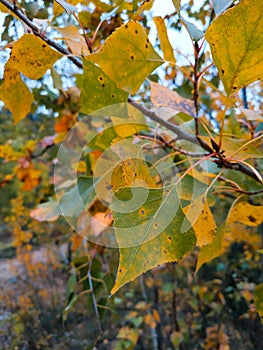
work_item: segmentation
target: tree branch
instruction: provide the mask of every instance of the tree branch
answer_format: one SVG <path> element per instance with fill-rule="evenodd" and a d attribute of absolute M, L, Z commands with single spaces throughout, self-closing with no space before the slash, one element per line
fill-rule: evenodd
<path fill-rule="evenodd" d="M 46 34 L 42 33 L 39 27 L 28 18 L 17 6 L 13 5 L 7 0 L 0 0 L 0 4 L 1 3 L 10 11 L 15 15 L 31 29 L 34 35 L 38 36 L 40 38 L 50 46 L 52 47 L 62 54 L 66 56 L 79 68 L 83 68 L 82 62 L 77 58 L 72 55 L 69 51 L 46 36 Z M 137 109 L 154 121 L 165 127 L 175 133 L 179 139 L 182 139 L 194 144 L 200 145 L 203 149 L 210 153 L 214 153 L 214 150 L 204 141 L 200 137 L 184 132 L 180 127 L 169 122 L 165 120 L 160 117 L 154 112 L 148 109 L 142 105 L 129 98 L 129 102 Z M 256 176 L 251 170 L 240 163 L 236 163 L 234 164 L 226 161 L 222 161 L 222 158 L 218 157 L 215 161 L 218 165 L 220 167 L 237 170 L 243 173 L 259 182 L 260 182 Z"/>

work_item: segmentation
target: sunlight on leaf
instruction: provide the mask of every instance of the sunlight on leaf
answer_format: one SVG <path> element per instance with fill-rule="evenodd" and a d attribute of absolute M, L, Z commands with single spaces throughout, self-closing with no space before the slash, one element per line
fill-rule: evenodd
<path fill-rule="evenodd" d="M 213 58 L 216 65 L 225 88 L 226 93 L 229 95 L 237 91 L 242 87 L 263 78 L 263 2 L 256 0 L 244 0 L 215 19 L 209 27 L 204 38 L 209 42 L 211 49 Z"/>
<path fill-rule="evenodd" d="M 163 63 L 162 59 L 155 51 L 151 44 L 143 27 L 137 21 L 130 21 L 119 28 L 110 36 L 106 40 L 101 49 L 97 52 L 87 57 L 91 61 L 98 64 L 105 73 L 116 83 L 118 87 L 130 93 L 135 93 L 150 73 Z"/>

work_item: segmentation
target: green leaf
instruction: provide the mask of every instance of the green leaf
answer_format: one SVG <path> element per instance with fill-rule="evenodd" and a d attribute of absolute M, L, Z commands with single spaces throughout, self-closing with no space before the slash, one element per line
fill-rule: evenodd
<path fill-rule="evenodd" d="M 175 65 L 176 63 L 174 52 L 168 37 L 167 30 L 164 19 L 160 17 L 153 17 L 154 21 L 157 28 L 159 41 L 160 41 L 160 45 L 164 55 L 164 58 L 166 61 Z"/>
<path fill-rule="evenodd" d="M 218 15 L 225 11 L 233 2 L 235 0 L 210 0 L 211 4 L 212 3 L 214 7 L 215 14 Z"/>
<path fill-rule="evenodd" d="M 19 72 L 21 72 L 29 78 L 34 79 L 38 79 L 44 75 L 47 69 L 51 68 L 56 61 L 62 57 L 62 54 L 52 49 L 42 40 L 38 37 L 33 34 L 24 34 L 18 41 L 14 43 L 9 61 L 8 62 L 9 67 L 15 69 Z"/>
<path fill-rule="evenodd" d="M 209 262 L 223 253 L 222 241 L 224 236 L 224 230 L 222 227 L 218 227 L 215 238 L 211 243 L 202 247 L 199 252 L 196 269 L 196 273 L 198 272 L 202 265 Z"/>
<path fill-rule="evenodd" d="M 7 68 L 4 74 L 4 82 L 0 86 L 0 100 L 2 100 L 7 108 L 9 109 L 12 114 L 14 120 L 14 124 L 16 124 L 24 118 L 25 118 L 27 114 L 31 111 L 31 106 L 33 102 L 33 96 L 31 92 L 26 85 L 21 79 L 20 74 L 15 70 Z M 8 65 L 9 68 L 9 62 Z"/>
<path fill-rule="evenodd" d="M 89 61 L 85 59 L 83 61 L 83 66 L 84 70 L 83 75 L 78 75 L 77 79 L 77 83 L 80 88 L 81 93 L 80 98 L 80 109 L 82 113 L 90 113 L 96 110 L 110 105 L 127 101 L 128 97 L 128 93 L 118 88 L 115 83 L 99 68 Z"/>
<path fill-rule="evenodd" d="M 262 78 L 263 74 L 263 2 L 256 0 L 242 0 L 239 4 L 222 14 L 216 19 L 212 23 L 208 29 L 205 36 L 210 45 L 214 61 L 216 65 L 225 88 L 226 93 L 229 95 L 237 91 L 242 87 Z"/>
<path fill-rule="evenodd" d="M 118 271 L 116 281 L 111 293 L 114 293 L 125 284 L 129 282 L 150 269 L 167 262 L 177 261 L 181 258 L 194 247 L 196 240 L 194 232 L 192 229 L 183 234 L 180 230 L 181 225 L 186 219 L 179 204 L 175 188 L 167 192 L 165 189 L 147 189 L 143 187 L 134 187 L 132 188 L 123 188 L 118 191 L 111 205 L 118 244 L 120 248 L 120 258 Z M 141 205 L 143 193 L 148 194 L 147 200 Z"/>
<path fill-rule="evenodd" d="M 262 283 L 256 287 L 254 293 L 254 299 L 257 311 L 261 318 L 261 319 L 263 323 L 263 283 Z"/>
<path fill-rule="evenodd" d="M 130 21 L 119 28 L 110 36 L 106 40 L 101 49 L 97 52 L 87 57 L 87 59 L 99 65 L 104 72 L 116 83 L 118 87 L 130 93 L 136 93 L 142 83 L 151 72 L 163 63 L 162 59 L 155 51 L 151 44 L 143 27 L 137 21 Z"/>

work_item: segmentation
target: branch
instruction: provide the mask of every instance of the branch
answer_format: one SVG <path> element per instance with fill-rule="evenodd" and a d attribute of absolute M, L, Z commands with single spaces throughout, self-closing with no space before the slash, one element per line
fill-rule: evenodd
<path fill-rule="evenodd" d="M 170 130 L 176 134 L 178 139 L 182 139 L 194 144 L 198 145 L 211 154 L 215 152 L 207 143 L 197 136 L 185 132 L 178 126 L 173 124 L 157 115 L 156 113 L 148 109 L 142 105 L 134 101 L 133 99 L 129 98 L 128 101 L 137 109 L 147 116 L 152 120 Z M 222 156 L 220 152 L 217 152 L 216 155 L 217 159 L 213 160 L 218 166 L 218 167 L 228 169 L 235 170 L 239 171 L 252 178 L 258 182 L 262 184 L 254 172 L 244 165 L 240 163 L 233 163 L 229 162 Z"/>
<path fill-rule="evenodd" d="M 32 30 L 33 34 L 40 38 L 50 46 L 52 47 L 62 54 L 66 56 L 79 68 L 83 68 L 82 62 L 77 58 L 73 56 L 69 51 L 46 36 L 46 34 L 42 33 L 38 26 L 34 23 L 19 9 L 15 6 L 8 2 L 8 0 L 0 0 L 0 2 L 23 22 Z M 153 112 L 136 102 L 129 98 L 129 102 L 133 104 L 135 108 L 139 110 L 151 119 L 175 133 L 179 139 L 182 139 L 194 144 L 200 145 L 202 148 L 210 153 L 214 153 L 214 151 L 207 143 L 197 136 L 192 135 L 185 132 L 181 130 L 179 126 L 173 124 L 163 119 Z M 222 159 L 217 159 L 218 166 L 230 169 L 238 170 L 259 182 L 260 182 L 256 176 L 250 169 L 239 163 L 233 164 L 226 162 L 222 162 Z"/>
<path fill-rule="evenodd" d="M 142 105 L 134 101 L 133 99 L 129 98 L 129 102 L 137 109 L 154 121 L 165 127 L 173 132 L 177 135 L 178 139 L 182 139 L 190 142 L 191 143 L 199 145 L 204 149 L 210 153 L 211 153 L 215 152 L 213 150 L 206 142 L 191 134 L 184 132 L 179 126 L 175 125 L 160 117 L 154 112 L 148 109 Z"/>
<path fill-rule="evenodd" d="M 72 55 L 69 51 L 59 44 L 58 44 L 46 36 L 46 34 L 42 33 L 38 26 L 33 22 L 19 9 L 6 0 L 0 0 L 0 4 L 1 3 L 7 8 L 23 22 L 32 30 L 33 34 L 39 37 L 40 38 L 50 46 L 54 48 L 62 54 L 68 57 L 68 59 L 72 61 L 77 67 L 82 68 L 83 68 L 82 63 L 80 60 L 73 56 Z"/>

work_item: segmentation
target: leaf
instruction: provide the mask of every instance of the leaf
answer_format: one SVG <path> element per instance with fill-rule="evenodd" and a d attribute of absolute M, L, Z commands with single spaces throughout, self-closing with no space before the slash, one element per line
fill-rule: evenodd
<path fill-rule="evenodd" d="M 167 192 L 161 189 L 146 189 L 142 187 L 133 187 L 132 189 L 128 188 L 122 188 L 116 194 L 117 198 L 113 199 L 111 205 L 117 239 L 120 249 L 120 258 L 118 272 L 115 284 L 111 292 L 113 294 L 124 285 L 150 269 L 167 262 L 177 261 L 181 258 L 194 247 L 196 239 L 192 228 L 184 234 L 180 233 L 180 228 L 185 217 L 180 207 L 176 193 L 174 189 Z M 147 200 L 141 205 L 143 192 L 148 194 Z"/>
<path fill-rule="evenodd" d="M 34 79 L 38 79 L 43 76 L 48 69 L 53 66 L 53 65 L 58 59 L 62 57 L 62 54 L 53 50 L 44 42 L 38 37 L 32 34 L 24 34 L 18 41 L 14 43 L 9 61 L 8 62 L 9 67 L 15 69 L 19 72 L 21 72 L 29 78 Z"/>
<path fill-rule="evenodd" d="M 225 88 L 226 93 L 229 95 L 237 91 L 242 87 L 262 78 L 263 74 L 263 2 L 256 0 L 244 0 L 215 19 L 209 27 L 204 38 L 209 42 L 211 49 L 213 58 L 216 65 Z"/>
<path fill-rule="evenodd" d="M 62 39 L 64 40 L 71 51 L 74 55 L 78 56 L 85 55 L 89 55 L 90 53 L 84 38 L 79 32 L 78 28 L 75 26 L 69 26 L 67 27 L 62 27 L 64 28 L 56 27 L 52 27 L 55 29 L 62 35 Z"/>
<path fill-rule="evenodd" d="M 33 102 L 33 96 L 31 92 L 26 85 L 21 79 L 20 74 L 15 70 L 7 68 L 4 74 L 4 82 L 0 86 L 0 100 L 2 100 L 7 108 L 11 111 L 14 121 L 15 125 L 24 118 L 25 118 L 27 114 L 31 111 L 31 106 Z"/>
<path fill-rule="evenodd" d="M 256 147 L 252 144 L 246 144 L 249 142 L 246 140 L 240 139 L 236 139 L 232 137 L 224 136 L 223 139 L 222 145 L 222 149 L 227 159 L 232 159 L 232 158 L 240 161 L 252 158 L 262 158 L 263 156 L 262 152 Z M 201 138 L 209 143 L 210 138 L 205 136 L 201 136 L 203 137 Z M 214 141 L 218 144 L 220 139 L 219 136 L 215 136 Z"/>
<path fill-rule="evenodd" d="M 78 11 L 76 7 L 70 4 L 69 4 L 64 0 L 55 0 L 59 5 L 63 7 L 65 11 L 69 14 L 72 14 Z"/>
<path fill-rule="evenodd" d="M 172 0 L 177 12 L 180 13 L 181 5 L 181 0 Z"/>
<path fill-rule="evenodd" d="M 82 113 L 89 113 L 103 107 L 122 102 L 127 101 L 128 97 L 128 93 L 118 88 L 114 82 L 99 68 L 89 61 L 85 59 L 83 61 L 83 74 L 77 77 L 77 83 L 79 87 L 81 92 L 80 99 L 80 109 Z"/>
<path fill-rule="evenodd" d="M 197 199 L 191 202 L 191 204 L 183 209 L 184 214 L 186 215 L 194 230 L 196 235 L 197 241 L 196 245 L 201 247 L 212 243 L 215 238 L 215 234 L 217 229 L 213 216 L 208 205 L 207 200 L 205 200 L 203 196 L 202 196 Z M 200 209 L 200 214 L 196 215 L 197 212 L 198 214 Z"/>
<path fill-rule="evenodd" d="M 263 283 L 262 283 L 257 286 L 256 287 L 254 291 L 254 299 L 256 307 L 258 313 L 261 318 L 262 323 L 263 321 Z"/>
<path fill-rule="evenodd" d="M 67 192 L 57 201 L 51 198 L 48 202 L 43 203 L 39 204 L 37 208 L 31 211 L 31 217 L 32 217 L 39 221 L 52 221 L 57 220 L 58 216 L 62 215 L 70 217 L 77 217 L 86 209 L 91 205 L 96 196 L 93 184 L 93 178 L 83 177 L 79 177 L 77 185 L 74 186 Z"/>
<path fill-rule="evenodd" d="M 255 227 L 261 224 L 263 220 L 263 206 L 258 206 L 252 205 L 246 202 L 238 202 L 231 210 L 231 211 L 230 215 L 228 219 L 228 223 L 234 222 L 238 222 L 246 225 L 249 226 Z"/>
<path fill-rule="evenodd" d="M 157 28 L 158 33 L 158 37 L 160 42 L 161 49 L 164 55 L 164 58 L 166 61 L 175 65 L 177 63 L 176 62 L 173 49 L 169 40 L 165 23 L 164 19 L 160 17 L 155 17 L 153 18 Z"/>
<path fill-rule="evenodd" d="M 61 213 L 60 208 L 59 210 L 57 201 L 51 198 L 49 198 L 51 199 L 47 202 L 39 204 L 37 208 L 32 210 L 31 209 L 30 216 L 33 218 L 41 222 L 44 221 L 49 221 L 51 222 L 57 220 L 57 219 Z"/>
<path fill-rule="evenodd" d="M 128 110 L 124 112 L 122 116 L 121 117 L 116 115 L 112 116 L 111 117 L 112 122 L 117 135 L 123 138 L 126 138 L 137 133 L 138 133 L 143 130 L 147 130 L 148 126 L 144 115 L 137 109 L 131 104 L 128 105 Z"/>
<path fill-rule="evenodd" d="M 224 250 L 222 246 L 222 242 L 224 235 L 224 231 L 222 227 L 218 227 L 215 239 L 209 244 L 202 247 L 199 252 L 196 269 L 196 273 L 197 273 L 203 264 L 209 262 L 222 254 Z"/>
<path fill-rule="evenodd" d="M 139 7 L 136 12 L 132 17 L 132 19 L 136 20 L 139 17 L 141 13 L 145 11 L 149 11 L 152 7 L 154 2 L 154 0 L 145 0 Z"/>
<path fill-rule="evenodd" d="M 242 108 L 240 109 L 246 120 L 253 121 L 263 122 L 263 117 L 258 114 L 258 113 L 253 110 L 248 109 L 244 108 Z"/>
<path fill-rule="evenodd" d="M 151 89 L 151 100 L 154 105 L 158 106 L 169 107 L 175 110 L 175 113 L 181 112 L 192 115 L 193 117 L 195 114 L 194 109 L 194 105 L 193 101 L 184 98 L 178 94 L 174 91 L 172 91 L 168 88 L 160 85 L 151 81 L 150 83 Z"/>
<path fill-rule="evenodd" d="M 162 59 L 155 51 L 151 44 L 143 27 L 137 21 L 130 21 L 119 28 L 110 36 L 106 40 L 101 49 L 97 52 L 87 57 L 87 59 L 99 65 L 104 72 L 116 83 L 118 87 L 130 93 L 135 93 L 148 75 L 155 69 L 163 63 Z"/>
<path fill-rule="evenodd" d="M 180 19 L 182 23 L 186 28 L 192 40 L 197 42 L 198 41 L 203 38 L 204 34 L 200 29 L 196 27 L 196 25 L 186 20 L 180 15 Z"/>
<path fill-rule="evenodd" d="M 214 8 L 215 14 L 218 15 L 225 11 L 233 2 L 235 0 L 210 0 Z"/>

